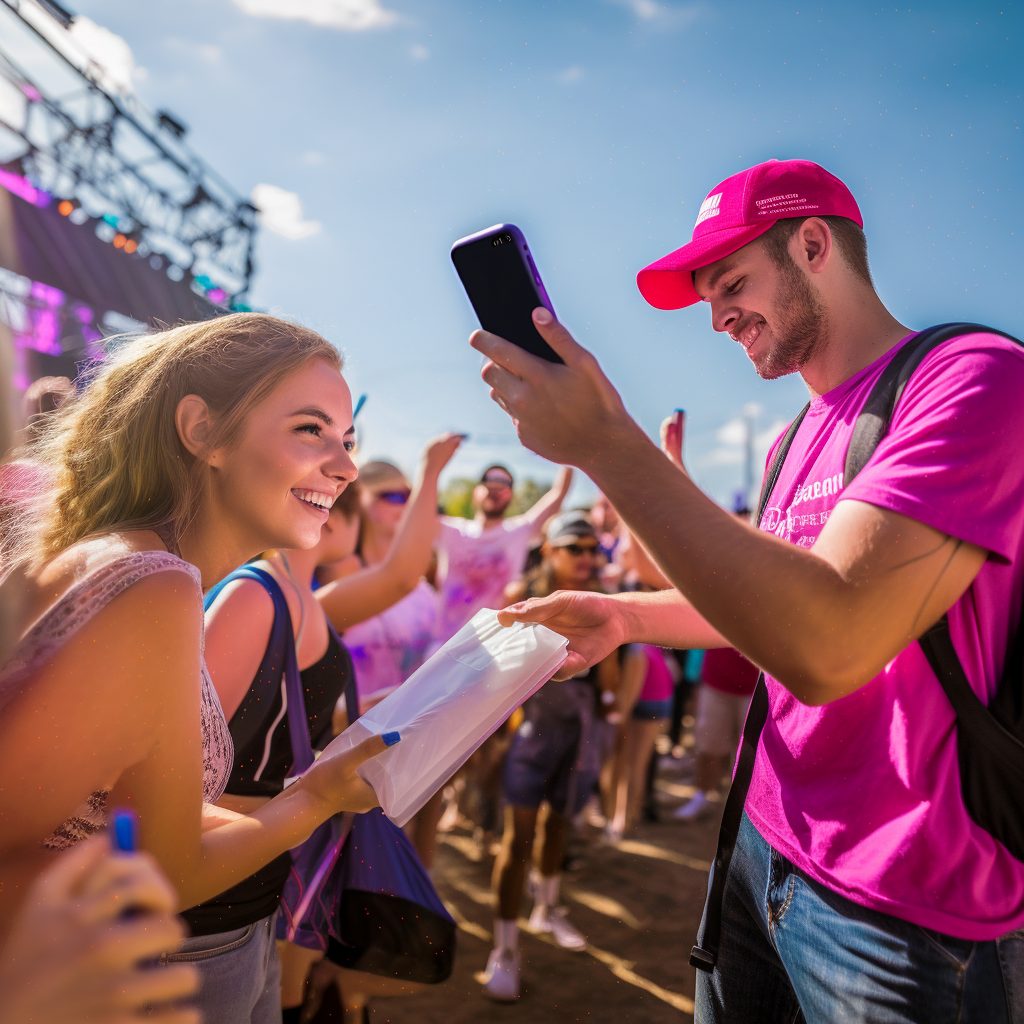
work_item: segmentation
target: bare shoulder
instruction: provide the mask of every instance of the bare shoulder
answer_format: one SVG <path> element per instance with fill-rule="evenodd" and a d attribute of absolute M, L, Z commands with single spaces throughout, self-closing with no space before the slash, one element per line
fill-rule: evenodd
<path fill-rule="evenodd" d="M 104 567 L 130 554 L 145 551 L 166 552 L 166 548 L 155 533 L 148 531 L 133 531 L 129 533 L 114 533 L 86 538 L 61 551 L 40 566 L 19 571 L 16 578 L 6 583 L 17 587 L 19 595 L 19 635 L 23 634 L 32 623 L 36 622 L 77 585 Z M 181 577 L 195 595 L 195 582 L 185 573 L 158 574 Z"/>
<path fill-rule="evenodd" d="M 272 622 L 274 613 L 273 599 L 264 587 L 255 580 L 242 578 L 233 580 L 225 586 L 217 596 L 207 614 L 207 624 L 229 621 L 245 621 L 251 623 L 254 629 Z"/>

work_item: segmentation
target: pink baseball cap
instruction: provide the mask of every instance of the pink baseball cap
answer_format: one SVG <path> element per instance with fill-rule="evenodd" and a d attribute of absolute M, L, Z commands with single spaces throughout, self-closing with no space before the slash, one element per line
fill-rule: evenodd
<path fill-rule="evenodd" d="M 837 216 L 850 219 L 863 228 L 863 220 L 856 202 L 844 183 L 816 163 L 804 160 L 770 160 L 731 176 L 712 189 L 701 205 L 690 242 L 642 269 L 637 276 L 638 287 L 647 302 L 659 309 L 679 309 L 700 301 L 692 280 L 693 272 L 730 255 L 762 235 L 781 219 L 814 216 Z"/>

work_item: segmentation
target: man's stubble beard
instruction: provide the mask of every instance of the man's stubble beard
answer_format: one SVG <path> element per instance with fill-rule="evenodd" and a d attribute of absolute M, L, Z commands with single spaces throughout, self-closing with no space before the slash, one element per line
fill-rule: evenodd
<path fill-rule="evenodd" d="M 761 379 L 772 380 L 799 371 L 824 344 L 828 331 L 828 319 L 826 310 L 808 281 L 792 261 L 780 267 L 782 277 L 776 302 L 778 327 L 772 329 L 774 344 L 765 354 L 764 359 L 754 367 Z"/>

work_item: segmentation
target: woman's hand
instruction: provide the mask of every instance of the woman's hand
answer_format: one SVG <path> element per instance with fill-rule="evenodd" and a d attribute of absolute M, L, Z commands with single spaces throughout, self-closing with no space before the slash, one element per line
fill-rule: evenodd
<path fill-rule="evenodd" d="M 428 444 L 424 450 L 422 457 L 423 475 L 435 478 L 438 477 L 451 460 L 467 435 L 456 433 L 450 433 L 435 439 Z"/>
<path fill-rule="evenodd" d="M 307 794 L 322 805 L 326 812 L 323 817 L 346 811 L 360 813 L 373 809 L 379 802 L 373 790 L 356 772 L 359 766 L 399 741 L 398 732 L 372 736 L 353 746 L 350 737 L 338 736 L 328 744 L 318 759 L 301 778 L 299 783 Z"/>
<path fill-rule="evenodd" d="M 106 836 L 96 836 L 59 855 L 32 885 L 0 955 L 0 1024 L 22 1024 L 34 1020 L 50 1024 L 119 1024 L 143 1020 L 171 1024 L 200 1024 L 199 1011 L 175 1005 L 198 992 L 199 976 L 195 966 L 185 964 L 143 968 L 139 964 L 178 949 L 186 933 L 175 913 L 176 897 L 173 889 L 147 853 L 113 854 Z"/>
<path fill-rule="evenodd" d="M 498 613 L 499 623 L 508 626 L 515 622 L 542 624 L 569 639 L 569 656 L 553 678 L 562 681 L 578 674 L 605 658 L 625 642 L 625 629 L 618 603 L 610 596 L 598 593 L 575 591 L 559 591 L 546 598 L 534 599 L 511 605 Z"/>
<path fill-rule="evenodd" d="M 683 459 L 683 452 L 685 429 L 685 413 L 683 409 L 678 409 L 663 421 L 660 428 L 660 435 L 661 449 L 674 465 L 684 473 L 688 475 Z"/>

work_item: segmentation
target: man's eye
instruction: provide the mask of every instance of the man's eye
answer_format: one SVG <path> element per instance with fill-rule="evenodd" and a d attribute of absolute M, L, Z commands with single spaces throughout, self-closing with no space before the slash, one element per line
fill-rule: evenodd
<path fill-rule="evenodd" d="M 321 436 L 322 430 L 321 424 L 315 423 L 307 423 L 298 427 L 297 430 L 301 432 L 308 432 L 317 437 Z"/>
<path fill-rule="evenodd" d="M 740 278 L 728 285 L 724 290 L 727 295 L 734 295 L 739 291 L 744 279 Z"/>

